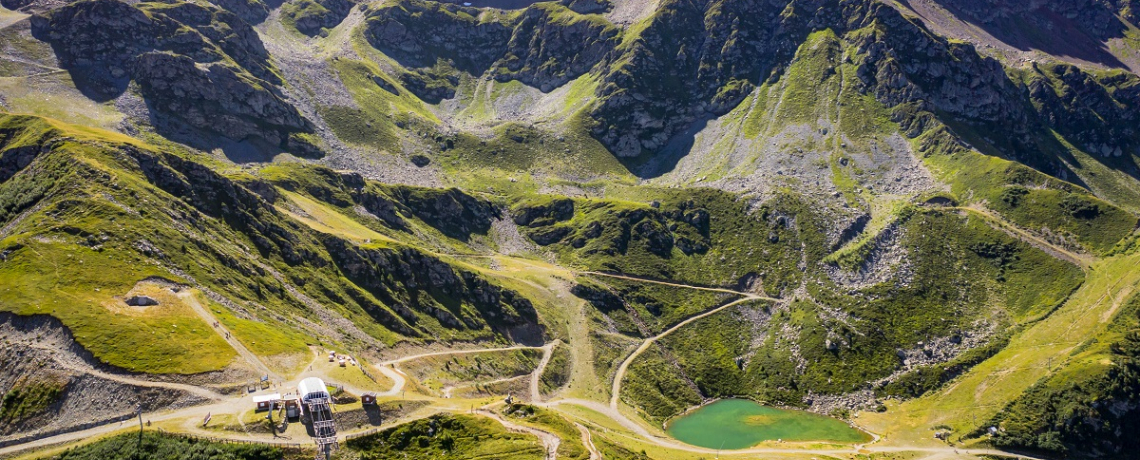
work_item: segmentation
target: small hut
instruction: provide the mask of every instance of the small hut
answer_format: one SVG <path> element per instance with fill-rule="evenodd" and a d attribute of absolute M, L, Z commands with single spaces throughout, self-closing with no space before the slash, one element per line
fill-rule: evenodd
<path fill-rule="evenodd" d="M 285 400 L 286 417 L 290 419 L 295 419 L 300 417 L 301 413 L 299 401 L 296 399 L 291 398 Z"/>
<path fill-rule="evenodd" d="M 377 397 L 375 393 L 367 392 L 361 395 L 361 401 L 362 405 L 375 405 Z"/>
<path fill-rule="evenodd" d="M 276 393 L 273 394 L 254 396 L 253 401 L 256 407 L 255 411 L 270 411 L 275 409 L 281 399 L 281 395 Z"/>

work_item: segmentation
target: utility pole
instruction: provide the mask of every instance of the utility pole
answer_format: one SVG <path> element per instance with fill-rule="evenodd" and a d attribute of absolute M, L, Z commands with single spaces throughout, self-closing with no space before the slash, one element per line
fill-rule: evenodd
<path fill-rule="evenodd" d="M 137 406 L 137 414 L 139 421 L 140 426 L 138 446 L 136 453 L 136 460 L 142 460 L 142 452 L 143 430 L 142 409 L 142 405 L 140 402 Z"/>
<path fill-rule="evenodd" d="M 271 400 L 270 405 L 270 409 L 268 412 L 267 417 L 269 424 L 270 428 L 274 438 L 278 437 L 277 436 L 277 430 L 272 418 L 273 411 L 275 407 L 276 402 Z"/>

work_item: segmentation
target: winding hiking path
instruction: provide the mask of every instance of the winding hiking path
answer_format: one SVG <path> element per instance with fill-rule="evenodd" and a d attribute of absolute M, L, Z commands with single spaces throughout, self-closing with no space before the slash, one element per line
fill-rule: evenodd
<path fill-rule="evenodd" d="M 590 454 L 590 460 L 603 460 L 603 456 L 593 443 L 592 436 L 588 428 L 581 424 L 574 421 L 574 426 L 578 429 L 582 437 L 582 441 Z"/>
<path fill-rule="evenodd" d="M 393 381 L 393 385 L 390 389 L 380 393 L 378 393 L 378 396 L 385 397 L 395 396 L 402 392 L 406 384 L 406 374 L 394 367 L 390 367 L 385 365 L 372 366 L 381 373 Z"/>
<path fill-rule="evenodd" d="M 561 342 L 557 339 L 541 347 L 543 351 L 543 356 L 539 364 L 531 375 L 530 383 L 531 402 L 540 402 L 541 398 L 540 383 L 541 377 L 552 357 L 554 348 Z"/>
<path fill-rule="evenodd" d="M 637 349 L 623 360 L 615 374 L 609 403 L 580 399 L 562 399 L 546 403 L 541 403 L 541 375 L 551 360 L 554 348 L 559 344 L 557 340 L 540 346 L 521 346 L 430 352 L 395 358 L 372 366 L 393 381 L 392 388 L 379 394 L 383 396 L 398 396 L 406 387 L 407 375 L 398 369 L 399 364 L 430 357 L 524 350 L 543 350 L 543 357 L 538 366 L 529 376 L 531 397 L 537 406 L 552 407 L 568 404 L 588 409 L 612 420 L 625 429 L 615 432 L 596 426 L 589 420 L 561 411 L 565 415 L 579 419 L 582 423 L 575 422 L 592 460 L 603 458 L 593 442 L 589 425 L 606 432 L 647 442 L 666 448 L 702 454 L 716 454 L 718 450 L 691 446 L 651 432 L 646 426 L 629 418 L 619 410 L 621 386 L 632 362 L 657 341 L 696 321 L 749 301 L 762 300 L 777 302 L 782 300 L 723 288 L 697 286 L 611 273 L 582 271 L 574 274 L 606 277 L 690 289 L 733 294 L 741 298 L 694 315 L 643 341 Z M 919 452 L 937 456 L 957 455 L 961 452 L 971 455 L 998 455 L 1025 460 L 1040 460 L 1033 457 L 986 449 L 956 449 L 951 447 L 854 446 L 850 448 L 831 449 L 760 448 L 729 451 L 733 455 L 767 454 L 814 455 L 847 455 L 861 453 Z M 162 413 L 148 414 L 148 419 L 155 421 L 201 417 L 210 412 L 225 412 L 237 404 L 246 404 L 249 395 L 226 398 L 203 388 L 185 385 L 143 381 L 120 376 L 111 376 L 116 380 L 138 385 L 187 390 L 218 402 Z M 0 456 L 26 449 L 69 442 L 118 431 L 123 429 L 117 422 L 85 430 L 63 434 L 0 449 Z M 478 410 L 512 430 L 533 434 L 542 440 L 548 460 L 556 458 L 558 447 L 562 441 L 558 436 L 541 430 L 516 424 L 491 411 Z M 212 315 L 188 294 L 183 294 L 198 314 L 212 324 Z M 238 344 L 234 348 L 253 364 L 261 362 L 254 354 L 252 359 L 240 351 L 245 347 Z M 278 443 L 284 440 L 257 439 L 261 442 Z"/>
<path fill-rule="evenodd" d="M 759 299 L 763 299 L 775 301 L 780 300 L 762 296 L 752 293 L 722 288 L 692 285 L 641 277 L 629 275 L 603 272 L 589 271 L 579 271 L 575 274 L 606 277 L 626 280 L 674 287 L 679 288 L 732 294 Z"/>
<path fill-rule="evenodd" d="M 220 400 L 223 396 L 219 393 L 201 386 L 159 381 L 155 381 L 137 378 L 129 374 L 123 374 L 111 373 L 100 370 L 85 361 L 66 359 L 60 359 L 56 357 L 53 362 L 76 373 L 87 374 L 104 379 L 135 386 L 151 388 L 158 388 L 186 392 L 203 398 L 210 401 Z M 42 350 L 51 353 L 60 351 L 50 346 L 44 345 L 37 342 L 31 343 L 22 343 L 22 345 L 31 348 Z"/>
<path fill-rule="evenodd" d="M 407 375 L 398 369 L 397 365 L 403 363 L 429 357 L 472 354 L 508 351 L 521 350 L 546 350 L 550 343 L 541 347 L 529 346 L 518 346 L 494 348 L 443 351 L 418 354 L 406 356 L 382 362 L 371 366 L 387 377 L 393 380 L 394 383 L 392 388 L 386 391 L 378 393 L 378 396 L 394 396 L 399 394 L 403 391 L 406 384 Z"/>
<path fill-rule="evenodd" d="M 534 435 L 540 439 L 545 449 L 545 460 L 557 460 L 557 450 L 561 443 L 561 439 L 555 434 L 534 428 L 513 423 L 492 410 L 484 409 L 478 409 L 475 412 L 497 421 L 509 430 Z"/>
<path fill-rule="evenodd" d="M 454 391 L 479 386 L 487 386 L 516 381 L 525 378 L 529 379 L 532 376 L 529 374 L 525 374 L 521 375 L 502 378 L 489 381 L 475 382 L 454 386 L 448 386 L 441 389 L 441 393 L 444 399 L 449 399 Z"/>
<path fill-rule="evenodd" d="M 1016 226 L 987 208 L 977 205 L 949 208 L 964 213 L 982 218 L 991 227 L 1047 253 L 1054 257 L 1076 265 L 1086 272 L 1091 268 L 1096 259 L 1092 255 L 1073 251 L 1050 242 L 1031 232 Z"/>
<path fill-rule="evenodd" d="M 263 375 L 267 376 L 274 381 L 279 381 L 280 377 L 269 369 L 262 361 L 243 344 L 207 309 L 198 301 L 197 297 L 193 291 L 185 290 L 176 295 L 183 301 L 224 340 L 248 363 L 259 371 Z"/>
<path fill-rule="evenodd" d="M 673 333 L 686 325 L 732 307 L 749 301 L 760 300 L 779 301 L 775 299 L 749 294 L 743 298 L 733 301 L 691 317 L 652 337 L 648 338 L 632 353 L 622 362 L 614 376 L 611 393 L 610 407 L 616 411 L 619 404 L 621 387 L 626 373 L 633 360 L 659 340 Z"/>

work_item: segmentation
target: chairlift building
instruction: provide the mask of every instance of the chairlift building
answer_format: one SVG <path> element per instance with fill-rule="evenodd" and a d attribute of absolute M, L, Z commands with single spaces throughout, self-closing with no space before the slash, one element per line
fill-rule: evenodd
<path fill-rule="evenodd" d="M 326 385 L 321 379 L 314 377 L 310 377 L 302 380 L 298 385 L 298 392 L 303 403 L 307 404 L 313 401 L 324 399 L 326 403 L 330 398 Z"/>
<path fill-rule="evenodd" d="M 318 447 L 318 459 L 322 453 L 327 460 L 331 451 L 337 449 L 336 430 L 332 412 L 331 399 L 326 384 L 320 378 L 310 377 L 302 380 L 298 385 L 298 392 L 303 407 L 306 411 L 312 427 L 314 441 Z"/>

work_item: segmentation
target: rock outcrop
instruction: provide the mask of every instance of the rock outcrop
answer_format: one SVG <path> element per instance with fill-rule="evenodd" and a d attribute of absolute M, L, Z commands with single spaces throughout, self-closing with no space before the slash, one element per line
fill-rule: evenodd
<path fill-rule="evenodd" d="M 675 247 L 687 255 L 706 252 L 709 248 L 709 211 L 686 203 L 671 209 L 645 208 L 613 209 L 603 214 L 589 213 L 590 209 L 607 206 L 599 203 L 587 203 L 587 216 L 575 219 L 574 201 L 556 198 L 546 202 L 516 206 L 512 211 L 515 223 L 521 226 L 524 234 L 533 241 L 542 246 L 564 243 L 575 249 L 584 249 L 584 255 L 601 254 L 609 256 L 624 255 L 634 247 L 659 257 L 668 258 Z"/>
<path fill-rule="evenodd" d="M 535 4 L 523 12 L 508 41 L 506 54 L 496 63 L 495 78 L 501 81 L 518 80 L 543 91 L 548 92 L 587 72 L 607 58 L 620 41 L 620 29 L 599 16 L 581 15 L 553 3 Z"/>
<path fill-rule="evenodd" d="M 582 15 L 560 4 L 544 3 L 533 5 L 515 17 L 482 11 L 477 8 L 414 0 L 405 0 L 386 4 L 370 12 L 365 35 L 373 46 L 399 62 L 406 69 L 399 79 L 410 91 L 431 102 L 452 97 L 458 81 L 455 71 L 479 77 L 490 71 L 498 81 L 517 80 L 545 91 L 550 91 L 591 70 L 595 65 L 606 60 L 620 41 L 621 30 L 598 15 Z"/>
<path fill-rule="evenodd" d="M 33 18 L 33 33 L 51 44 L 62 66 L 72 73 L 81 89 L 99 99 L 118 97 L 132 80 L 138 83 L 141 93 L 156 116 L 155 125 L 160 130 L 178 131 L 185 127 L 235 140 L 259 139 L 282 148 L 299 149 L 303 155 L 312 149 L 294 145 L 298 140 L 290 134 L 312 130 L 310 123 L 284 99 L 277 86 L 281 83 L 257 34 L 248 24 L 233 13 L 207 5 L 175 1 L 133 5 L 116 0 L 91 0 L 77 2 Z"/>
<path fill-rule="evenodd" d="M 136 295 L 126 299 L 125 302 L 128 306 L 143 307 L 159 305 L 159 302 L 155 299 L 151 297 L 143 295 Z"/>
<path fill-rule="evenodd" d="M 297 30 L 304 34 L 311 36 L 321 34 L 323 30 L 332 28 L 341 23 L 355 5 L 354 3 L 348 0 L 296 0 L 283 7 L 282 12 L 283 19 L 288 23 L 292 23 Z"/>
<path fill-rule="evenodd" d="M 496 286 L 475 273 L 456 269 L 434 257 L 411 248 L 375 248 L 355 247 L 337 238 L 325 238 L 325 246 L 346 277 L 390 307 L 408 324 L 415 325 L 419 320 L 417 313 L 431 317 L 446 327 L 454 329 L 480 329 L 487 327 L 516 341 L 527 343 L 542 343 L 542 330 L 539 325 L 537 313 L 530 301 L 516 292 Z"/>

